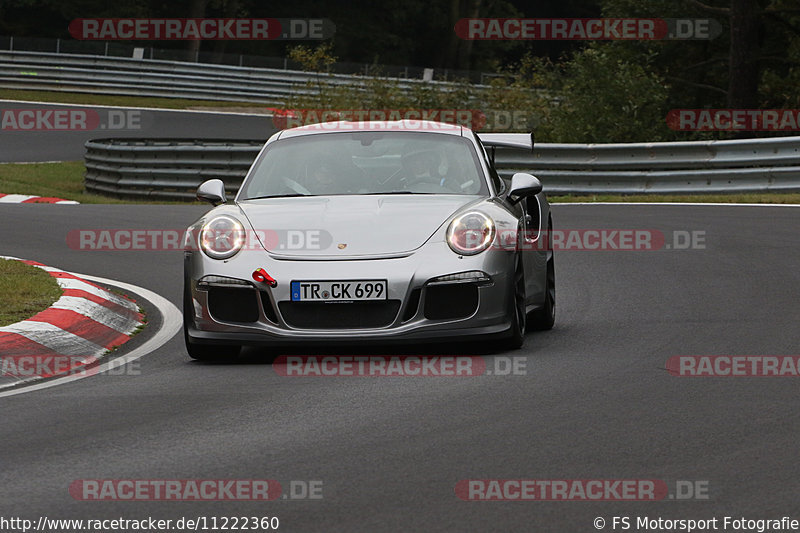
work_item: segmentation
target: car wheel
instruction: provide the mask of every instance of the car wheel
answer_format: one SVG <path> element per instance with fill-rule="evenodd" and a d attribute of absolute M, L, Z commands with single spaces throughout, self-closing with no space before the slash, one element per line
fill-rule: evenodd
<path fill-rule="evenodd" d="M 545 301 L 543 307 L 531 313 L 528 322 L 530 329 L 537 330 L 549 330 L 553 328 L 555 322 L 556 310 L 556 291 L 555 278 L 554 255 L 552 244 L 552 221 L 548 226 L 548 233 L 550 241 L 550 257 L 547 262 L 546 270 Z"/>
<path fill-rule="evenodd" d="M 193 308 L 187 285 L 185 286 L 183 307 L 184 321 L 183 329 L 186 349 L 190 357 L 196 360 L 207 361 L 215 361 L 228 360 L 237 356 L 241 350 L 241 346 L 231 345 L 199 344 L 191 342 L 188 333 L 188 327 L 192 320 L 191 315 Z"/>
<path fill-rule="evenodd" d="M 509 310 L 512 316 L 512 324 L 510 334 L 505 343 L 506 349 L 518 349 L 523 345 L 527 319 L 526 312 L 524 271 L 521 256 L 517 257 L 514 279 L 512 286 L 512 297 L 510 300 L 511 309 Z"/>

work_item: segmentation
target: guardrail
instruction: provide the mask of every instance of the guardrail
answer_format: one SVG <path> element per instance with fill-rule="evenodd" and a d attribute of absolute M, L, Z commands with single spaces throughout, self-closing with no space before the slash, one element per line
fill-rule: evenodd
<path fill-rule="evenodd" d="M 236 191 L 265 141 L 235 140 L 166 140 L 144 139 L 101 139 L 86 141 L 85 164 L 86 168 L 85 187 L 87 191 L 122 198 L 168 200 L 195 198 L 195 190 L 203 181 L 214 178 L 222 179 L 231 194 Z"/>
<path fill-rule="evenodd" d="M 48 90 L 120 95 L 249 102 L 277 106 L 285 105 L 290 95 L 310 95 L 319 93 L 317 84 L 363 86 L 369 77 L 338 74 L 319 74 L 300 71 L 172 61 L 72 54 L 62 54 L 16 51 L 0 51 L 0 88 Z M 396 78 L 391 80 L 401 89 L 407 90 L 415 86 L 433 84 L 440 90 L 451 90 L 459 86 L 452 82 Z"/>
<path fill-rule="evenodd" d="M 496 152 L 497 167 L 500 174 L 507 177 L 516 172 L 529 172 L 540 177 L 547 193 L 569 194 L 726 193 L 737 192 L 800 191 L 800 136 L 737 140 L 608 144 L 537 144 L 533 154 L 521 150 L 498 148 Z M 528 138 L 528 134 L 485 134 L 480 137 L 492 137 L 521 142 Z"/>
<path fill-rule="evenodd" d="M 285 70 L 301 70 L 300 64 L 285 56 L 269 56 L 222 52 L 208 42 L 193 50 L 191 57 L 186 48 L 178 43 L 178 47 L 162 48 L 147 46 L 140 42 L 124 41 L 113 41 L 79 40 L 72 38 L 46 38 L 11 36 L 0 35 L 0 51 L 22 51 L 61 54 L 71 54 L 128 58 L 137 57 L 149 59 L 183 62 Z M 328 71 L 341 74 L 375 75 L 377 67 L 381 76 L 408 79 L 424 79 L 428 68 L 420 66 L 381 64 L 379 67 L 373 63 L 347 62 L 337 61 L 325 66 Z M 484 84 L 488 80 L 505 75 L 496 73 L 444 68 L 434 70 L 435 78 L 447 81 L 467 79 L 471 82 Z"/>
<path fill-rule="evenodd" d="M 706 193 L 800 191 L 800 136 L 762 139 L 658 143 L 609 144 L 537 144 L 533 153 L 522 149 L 497 148 L 495 162 L 501 175 L 508 178 L 515 172 L 529 172 L 541 178 L 546 193 L 553 194 L 569 194 Z M 85 186 L 88 191 L 127 198 L 174 199 L 193 199 L 196 187 L 205 179 L 222 178 L 229 193 L 236 191 L 263 143 L 259 141 L 219 141 L 120 139 L 105 139 L 87 141 Z M 529 139 L 528 134 L 484 134 L 480 137 L 522 142 Z"/>

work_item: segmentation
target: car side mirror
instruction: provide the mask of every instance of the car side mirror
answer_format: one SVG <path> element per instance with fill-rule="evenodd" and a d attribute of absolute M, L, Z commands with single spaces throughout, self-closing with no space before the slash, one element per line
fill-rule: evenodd
<path fill-rule="evenodd" d="M 524 173 L 515 173 L 512 177 L 511 187 L 507 195 L 508 200 L 513 204 L 517 203 L 523 198 L 535 195 L 542 191 L 542 184 L 537 178 L 530 174 Z"/>
<path fill-rule="evenodd" d="M 226 202 L 226 194 L 224 184 L 221 179 L 211 179 L 201 184 L 197 190 L 196 195 L 199 200 L 208 202 L 215 206 L 222 204 Z"/>

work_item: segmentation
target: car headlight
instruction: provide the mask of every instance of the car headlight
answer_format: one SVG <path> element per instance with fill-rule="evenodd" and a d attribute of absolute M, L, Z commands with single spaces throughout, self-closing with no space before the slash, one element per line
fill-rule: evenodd
<path fill-rule="evenodd" d="M 496 230 L 494 221 L 488 216 L 480 212 L 472 211 L 461 215 L 454 219 L 450 224 L 447 231 L 447 242 L 453 251 L 462 255 L 475 255 L 487 249 L 494 240 Z"/>
<path fill-rule="evenodd" d="M 244 228 L 240 222 L 232 217 L 224 215 L 213 218 L 204 225 L 200 231 L 199 242 L 200 247 L 207 256 L 213 259 L 227 259 L 233 256 L 244 246 L 246 235 Z"/>

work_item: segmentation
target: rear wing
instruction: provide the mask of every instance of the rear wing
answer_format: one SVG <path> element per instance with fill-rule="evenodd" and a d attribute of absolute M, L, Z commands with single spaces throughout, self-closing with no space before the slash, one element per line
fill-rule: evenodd
<path fill-rule="evenodd" d="M 495 151 L 497 147 L 527 150 L 533 153 L 535 141 L 534 132 L 527 134 L 481 134 L 477 136 L 486 149 L 489 154 L 492 165 L 495 163 Z"/>

